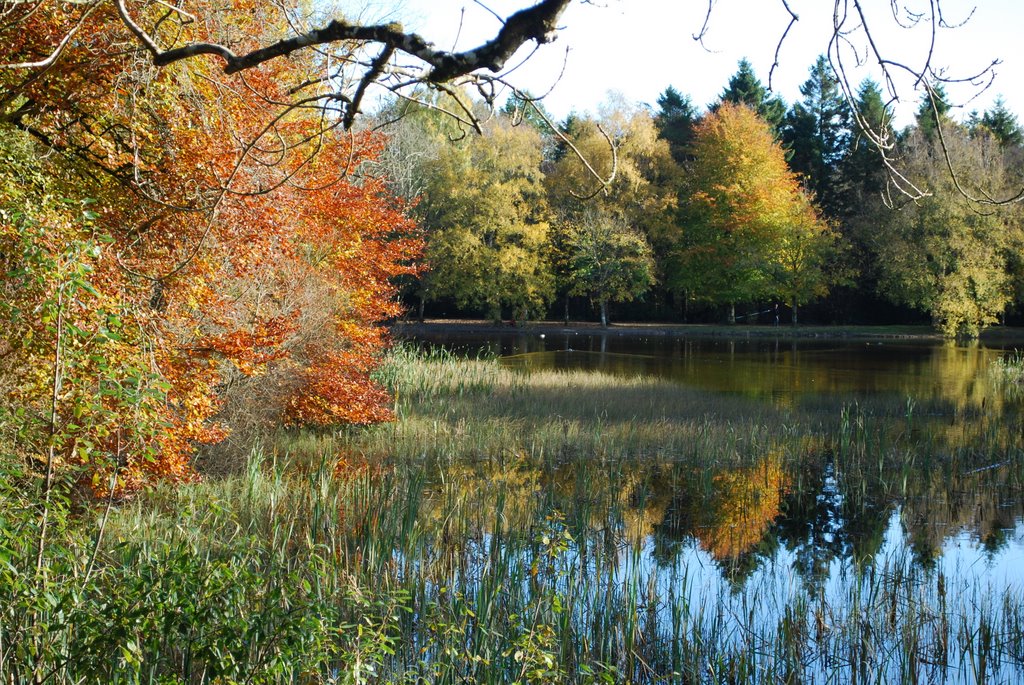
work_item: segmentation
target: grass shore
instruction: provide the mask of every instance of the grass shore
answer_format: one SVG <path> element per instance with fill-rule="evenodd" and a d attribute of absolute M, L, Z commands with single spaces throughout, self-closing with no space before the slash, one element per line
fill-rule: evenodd
<path fill-rule="evenodd" d="M 922 325 L 836 326 L 801 325 L 796 326 L 782 325 L 778 326 L 749 324 L 728 325 L 718 324 L 688 324 L 637 322 L 616 322 L 604 328 L 593 322 L 532 321 L 515 324 L 468 319 L 428 319 L 423 322 L 407 321 L 394 323 L 391 330 L 400 335 L 414 335 L 446 333 L 480 334 L 513 333 L 580 334 L 627 336 L 659 336 L 685 338 L 767 338 L 790 339 L 796 338 L 922 340 L 937 341 L 943 339 L 941 334 L 931 327 Z M 981 341 L 1019 341 L 1024 345 L 1024 328 L 992 327 L 983 332 Z"/>

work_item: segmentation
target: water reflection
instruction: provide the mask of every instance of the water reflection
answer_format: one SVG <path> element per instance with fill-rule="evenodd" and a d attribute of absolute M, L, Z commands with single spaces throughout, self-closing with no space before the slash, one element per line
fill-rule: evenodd
<path fill-rule="evenodd" d="M 449 551 L 439 567 L 470 581 L 467 596 L 502 553 L 510 558 L 502 573 L 537 566 L 537 530 L 554 515 L 563 518 L 574 540 L 556 577 L 566 579 L 565 595 L 626 606 L 608 625 L 626 621 L 641 588 L 649 598 L 642 630 L 670 645 L 722 641 L 745 653 L 749 635 L 809 635 L 812 619 L 818 647 L 834 639 L 851 651 L 825 657 L 807 672 L 830 682 L 904 680 L 919 667 L 899 662 L 906 640 L 919 640 L 930 661 L 920 680 L 985 680 L 957 644 L 969 643 L 984 620 L 1016 629 L 1024 577 L 1024 442 L 1018 401 L 1003 398 L 988 370 L 1004 350 L 912 342 L 729 340 L 511 334 L 490 339 L 456 335 L 426 341 L 473 353 L 500 353 L 515 387 L 494 386 L 484 395 L 453 395 L 416 418 L 435 427 L 429 435 L 445 447 L 425 481 L 421 522 L 438 528 L 431 549 Z M 1007 659 L 992 672 L 996 682 L 1020 681 L 1024 661 Z M 581 633 L 594 625 L 594 608 L 572 618 Z M 865 665 L 881 654 L 894 659 L 874 674 Z M 482 437 L 503 430 L 500 450 Z M 959 622 L 959 643 L 949 636 L 950 619 Z M 549 373 L 563 370 L 595 371 L 605 375 Z"/>
<path fill-rule="evenodd" d="M 1022 516 L 1020 438 L 1016 409 L 999 393 L 987 369 L 1006 352 L 977 345 L 965 347 L 935 342 L 737 339 L 694 339 L 600 335 L 545 335 L 514 332 L 490 337 L 457 334 L 424 338 L 425 342 L 475 354 L 485 351 L 502 355 L 503 364 L 526 371 L 578 369 L 628 376 L 653 376 L 711 392 L 741 395 L 786 408 L 812 408 L 827 416 L 843 406 L 843 423 L 834 449 L 823 443 L 804 445 L 797 459 L 768 451 L 751 464 L 713 467 L 644 460 L 586 473 L 585 460 L 547 473 L 538 465 L 455 465 L 457 479 L 467 489 L 515 482 L 509 497 L 538 505 L 537 492 L 558 500 L 586 490 L 594 502 L 558 501 L 557 507 L 586 512 L 586 526 L 614 511 L 623 535 L 631 544 L 650 544 L 663 562 L 691 541 L 736 579 L 783 549 L 789 552 L 796 572 L 809 579 L 825 577 L 835 561 L 866 564 L 879 554 L 897 519 L 907 548 L 922 565 L 934 566 L 951 540 L 970 539 L 981 555 L 997 556 L 1018 545 Z M 882 405 L 900 420 L 882 419 L 870 414 Z M 875 444 L 865 430 L 865 422 L 877 423 Z M 535 514 L 522 511 L 523 526 Z"/>
<path fill-rule="evenodd" d="M 1012 629 L 1024 568 L 1024 514 L 1019 497 L 1019 474 L 1006 466 L 963 472 L 949 481 L 943 469 L 916 469 L 907 487 L 888 478 L 866 474 L 837 456 L 812 446 L 796 461 L 774 451 L 752 465 L 702 468 L 668 460 L 645 459 L 623 464 L 580 459 L 562 463 L 488 460 L 445 465 L 421 518 L 435 522 L 445 543 L 436 543 L 445 576 L 437 579 L 438 586 L 461 585 L 466 596 L 482 587 L 495 558 L 508 558 L 508 567 L 537 565 L 536 530 L 555 512 L 563 512 L 574 543 L 551 572 L 565 584 L 560 591 L 587 606 L 572 615 L 573 625 L 584 635 L 594 620 L 592 605 L 630 606 L 629 592 L 641 589 L 649 598 L 639 631 L 656 657 L 658 646 L 713 639 L 741 654 L 748 646 L 748 634 L 761 634 L 769 649 L 790 620 L 804 631 L 812 618 L 819 622 L 813 639 L 820 648 L 804 666 L 810 682 L 902 681 L 898 654 L 902 648 L 937 659 L 914 673 L 919 682 L 988 682 L 968 665 L 970 655 L 961 650 L 964 631 L 973 631 L 981 618 Z M 1018 682 L 1024 667 L 997 643 L 991 682 Z M 867 649 L 866 672 L 854 673 L 857 659 L 829 655 L 835 644 Z M 862 627 L 868 643 L 842 637 L 842 631 Z M 952 620 L 961 642 L 942 636 Z M 930 471 L 940 473 L 934 478 L 915 478 Z M 921 640 L 908 648 L 908 635 Z M 452 501 L 464 509 L 453 513 Z M 631 620 L 623 613 L 614 622 Z"/>
<path fill-rule="evenodd" d="M 653 559 L 660 565 L 672 565 L 695 544 L 732 583 L 742 583 L 758 568 L 777 565 L 783 554 L 794 572 L 810 587 L 826 581 L 837 563 L 863 568 L 875 563 L 895 534 L 920 566 L 931 568 L 953 547 L 962 560 L 972 551 L 977 572 L 984 572 L 986 562 L 1024 554 L 1024 503 L 1020 495 L 1020 473 L 1006 466 L 975 473 L 927 475 L 928 469 L 912 472 L 905 481 L 870 477 L 840 468 L 830 454 L 807 455 L 796 462 L 784 462 L 778 454 L 770 454 L 751 466 L 698 469 L 692 465 L 652 460 L 610 466 L 578 460 L 559 465 L 490 461 L 444 465 L 444 488 L 458 487 L 458 500 L 482 522 L 502 521 L 509 530 L 527 530 L 548 511 L 564 511 L 581 539 L 599 532 L 613 544 L 641 547 L 650 544 Z M 441 520 L 448 512 L 427 508 L 425 518 Z M 451 501 L 439 494 L 428 497 L 428 501 Z"/>
<path fill-rule="evenodd" d="M 582 369 L 622 375 L 653 375 L 707 390 L 767 398 L 786 405 L 810 396 L 874 396 L 885 394 L 922 401 L 943 400 L 956 410 L 989 408 L 1004 401 L 993 389 L 987 368 L 1007 352 L 974 344 L 967 347 L 942 342 L 797 339 L 690 339 L 661 336 L 650 337 L 609 335 L 512 333 L 488 336 L 452 333 L 422 336 L 422 341 L 471 354 L 487 353 L 499 355 L 506 365 L 527 370 Z"/>

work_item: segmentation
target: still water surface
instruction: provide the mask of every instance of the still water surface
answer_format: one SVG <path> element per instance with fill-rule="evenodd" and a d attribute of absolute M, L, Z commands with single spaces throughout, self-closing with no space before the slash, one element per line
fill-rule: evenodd
<path fill-rule="evenodd" d="M 469 354 L 497 354 L 504 365 L 525 371 L 583 369 L 624 376 L 651 375 L 712 394 L 736 395 L 788 410 L 822 406 L 840 408 L 841 424 L 855 435 L 863 406 L 898 407 L 891 443 L 878 441 L 877 469 L 869 445 L 852 458 L 836 447 L 819 450 L 796 465 L 762 461 L 749 468 L 718 471 L 704 479 L 711 489 L 691 485 L 702 477 L 682 464 L 671 470 L 638 463 L 633 481 L 644 487 L 628 497 L 625 526 L 634 528 L 632 551 L 622 550 L 622 573 L 643 574 L 662 596 L 681 595 L 691 606 L 715 597 L 717 609 L 738 602 L 754 624 L 778 622 L 777 612 L 808 591 L 830 607 L 850 602 L 851 575 L 917 573 L 924 598 L 997 616 L 1020 599 L 1024 584 L 1024 497 L 1018 400 L 1008 398 L 992 378 L 991 367 L 1007 350 L 926 342 L 745 339 L 741 340 L 512 333 L 488 336 L 453 334 L 420 337 L 422 342 Z M 996 681 L 1024 677 L 1019 665 L 1006 662 Z M 903 454 L 921 454 L 919 463 L 898 463 Z M 900 452 L 899 444 L 923 443 L 918 451 Z M 961 669 L 965 682 L 975 677 Z M 869 579 L 858 587 L 875 587 Z"/>
<path fill-rule="evenodd" d="M 448 333 L 419 336 L 421 341 L 471 355 L 484 353 L 498 355 L 507 366 L 527 369 L 584 369 L 624 375 L 653 375 L 711 391 L 762 397 L 798 397 L 804 395 L 863 396 L 894 394 L 915 400 L 940 398 L 978 404 L 993 394 L 988 373 L 990 363 L 1008 353 L 1004 349 L 979 346 L 963 347 L 941 342 L 909 342 L 894 340 L 749 339 L 684 338 L 573 334 L 509 334 L 479 335 Z"/>
<path fill-rule="evenodd" d="M 607 335 L 514 333 L 485 335 L 448 333 L 418 337 L 422 342 L 472 356 L 482 354 L 498 355 L 505 366 L 529 371 L 581 369 L 628 376 L 651 375 L 713 393 L 736 394 L 786 406 L 837 400 L 847 405 L 886 399 L 905 405 L 912 414 L 917 407 L 925 407 L 919 421 L 950 424 L 987 422 L 992 430 L 1020 433 L 1019 401 L 1008 400 L 992 378 L 991 365 L 1010 351 L 977 345 L 966 347 L 942 342 L 885 340 L 753 339 L 693 339 Z M 1024 500 L 1011 484 L 1020 482 L 1020 473 L 1009 474 L 1007 487 L 992 487 L 991 473 L 1009 467 L 995 454 L 992 461 L 972 462 L 958 482 L 948 484 L 952 498 L 963 504 L 965 497 L 981 498 L 971 505 L 971 513 L 942 511 L 940 506 L 918 516 L 914 525 L 928 530 L 931 538 L 940 530 L 944 549 L 959 567 L 979 564 L 998 573 L 1011 572 L 1024 579 Z M 816 499 L 822 508 L 839 507 L 844 496 L 832 477 L 822 477 Z M 896 529 L 903 527 L 904 538 L 911 535 L 904 517 L 885 515 L 887 533 L 881 538 L 898 547 Z M 825 513 L 832 539 L 845 533 L 841 514 Z M 784 513 L 776 523 L 778 528 L 805 527 L 805 522 L 787 521 Z M 947 449 L 970 449 L 969 430 L 963 430 L 964 444 L 946 444 Z M 912 503 L 897 500 L 892 505 L 902 509 Z"/>

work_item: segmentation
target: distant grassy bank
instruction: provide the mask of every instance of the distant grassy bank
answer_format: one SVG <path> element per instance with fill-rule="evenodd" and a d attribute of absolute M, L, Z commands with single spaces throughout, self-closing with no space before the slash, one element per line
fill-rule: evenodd
<path fill-rule="evenodd" d="M 488 334 L 493 333 L 574 333 L 603 334 L 619 336 L 659 336 L 689 338 L 808 338 L 942 340 L 942 334 L 930 326 L 918 325 L 843 325 L 831 326 L 809 325 L 766 325 L 684 324 L 649 322 L 627 322 L 615 323 L 605 328 L 594 322 L 571 321 L 567 324 L 561 321 L 533 321 L 513 325 L 509 322 L 499 324 L 484 320 L 460 319 L 429 319 L 423 322 L 400 322 L 393 325 L 393 330 L 400 335 L 447 332 Z M 1008 327 L 994 327 L 982 332 L 981 341 L 1020 342 L 1024 345 L 1024 328 Z"/>

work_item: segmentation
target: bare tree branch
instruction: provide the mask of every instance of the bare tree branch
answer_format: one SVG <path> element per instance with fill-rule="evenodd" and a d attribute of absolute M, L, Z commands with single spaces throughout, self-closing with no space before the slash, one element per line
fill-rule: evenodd
<path fill-rule="evenodd" d="M 939 111 L 936 103 L 937 95 L 932 85 L 925 80 L 925 85 L 929 104 L 936 121 L 936 128 L 939 144 L 947 170 L 958 193 L 974 205 L 1004 205 L 1019 202 L 1024 199 L 1024 186 L 1012 196 L 1002 198 L 997 198 L 981 189 L 981 197 L 968 192 L 961 183 L 960 176 L 955 168 L 947 145 Z"/>
<path fill-rule="evenodd" d="M 773 63 L 769 71 L 768 82 L 768 90 L 772 91 L 773 76 L 776 69 L 780 64 L 779 57 L 782 47 L 790 31 L 799 19 L 799 17 L 790 7 L 787 0 L 781 0 L 784 7 L 791 17 L 786 28 L 780 37 L 776 47 L 774 59 Z"/>

